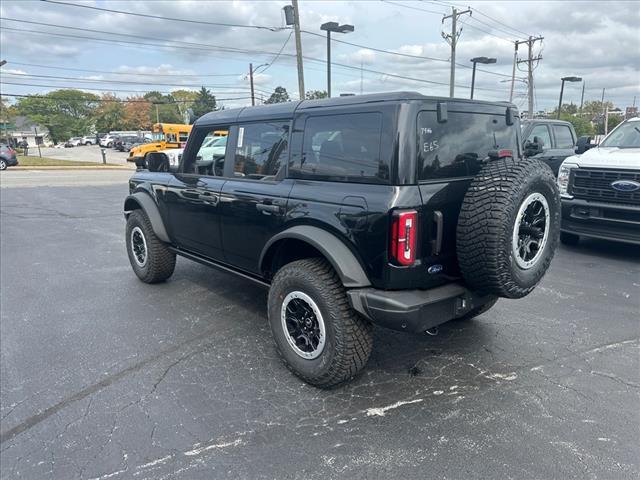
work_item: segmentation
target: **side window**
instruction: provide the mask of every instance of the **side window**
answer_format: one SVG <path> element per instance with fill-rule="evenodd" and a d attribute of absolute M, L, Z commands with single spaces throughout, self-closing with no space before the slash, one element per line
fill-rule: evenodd
<path fill-rule="evenodd" d="M 304 131 L 302 156 L 300 162 L 292 165 L 289 171 L 290 177 L 347 182 L 376 183 L 387 183 L 389 179 L 389 171 L 388 164 L 380 160 L 380 146 L 382 130 L 382 113 L 365 113 L 319 116 L 307 118 Z"/>
<path fill-rule="evenodd" d="M 535 137 L 537 137 L 543 141 L 543 150 L 550 149 L 552 144 L 550 134 L 547 125 L 539 124 L 534 127 L 531 132 L 526 141 L 533 143 Z"/>
<path fill-rule="evenodd" d="M 176 141 L 176 134 L 174 133 L 167 133 L 165 136 L 166 142 L 175 143 Z"/>
<path fill-rule="evenodd" d="M 557 144 L 557 148 L 569 149 L 574 147 L 574 139 L 571 130 L 568 126 L 564 125 L 553 125 L 553 128 L 556 139 Z"/>
<path fill-rule="evenodd" d="M 182 144 L 186 143 L 187 139 L 188 139 L 189 133 L 187 132 L 179 132 L 179 142 Z"/>
<path fill-rule="evenodd" d="M 284 121 L 240 125 L 238 129 L 238 137 L 234 161 L 234 176 L 256 179 L 272 180 L 280 169 L 285 164 L 288 150 L 289 123 Z"/>
<path fill-rule="evenodd" d="M 189 164 L 185 163 L 183 167 L 185 173 L 195 173 L 203 175 L 221 176 L 223 175 L 227 138 L 229 132 L 229 128 L 217 128 L 206 133 L 200 142 L 199 140 L 201 133 L 193 137 L 190 141 L 196 141 L 199 145 L 195 160 Z"/>

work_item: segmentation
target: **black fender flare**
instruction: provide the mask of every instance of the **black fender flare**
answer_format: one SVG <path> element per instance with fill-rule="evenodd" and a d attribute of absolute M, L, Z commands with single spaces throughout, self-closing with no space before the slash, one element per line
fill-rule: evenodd
<path fill-rule="evenodd" d="M 265 267 L 264 262 L 271 248 L 279 241 L 285 239 L 294 239 L 306 242 L 321 252 L 338 274 L 344 286 L 348 288 L 371 286 L 371 284 L 360 262 L 343 241 L 333 234 L 320 228 L 308 225 L 298 225 L 287 229 L 277 234 L 270 239 L 262 250 L 259 263 L 262 271 Z"/>
<path fill-rule="evenodd" d="M 165 227 L 164 222 L 160 213 L 157 205 L 151 195 L 145 192 L 139 191 L 126 197 L 124 205 L 124 211 L 125 219 L 134 209 L 142 209 L 150 220 L 153 230 L 157 237 L 163 242 L 170 243 L 170 240 Z"/>

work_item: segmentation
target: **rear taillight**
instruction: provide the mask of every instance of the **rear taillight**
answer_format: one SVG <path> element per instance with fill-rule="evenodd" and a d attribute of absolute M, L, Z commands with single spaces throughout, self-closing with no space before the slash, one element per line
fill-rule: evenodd
<path fill-rule="evenodd" d="M 391 230 L 391 242 L 390 257 L 397 263 L 404 266 L 411 265 L 415 262 L 416 258 L 417 238 L 417 212 L 414 210 L 406 210 L 393 212 Z"/>

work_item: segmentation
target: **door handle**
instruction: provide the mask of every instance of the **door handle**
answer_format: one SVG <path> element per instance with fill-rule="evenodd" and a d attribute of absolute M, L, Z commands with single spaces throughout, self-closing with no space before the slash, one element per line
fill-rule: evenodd
<path fill-rule="evenodd" d="M 258 211 L 260 211 L 265 214 L 279 214 L 280 212 L 280 207 L 277 205 L 260 203 L 255 205 Z"/>

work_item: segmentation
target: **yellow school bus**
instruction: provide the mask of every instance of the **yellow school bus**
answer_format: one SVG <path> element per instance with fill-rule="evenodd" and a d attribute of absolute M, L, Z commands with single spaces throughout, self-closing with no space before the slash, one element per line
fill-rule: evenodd
<path fill-rule="evenodd" d="M 134 162 L 144 159 L 148 153 L 159 152 L 167 149 L 184 148 L 188 137 L 192 129 L 192 125 L 183 124 L 155 123 L 152 128 L 153 141 L 138 146 L 131 149 L 127 161 Z"/>

